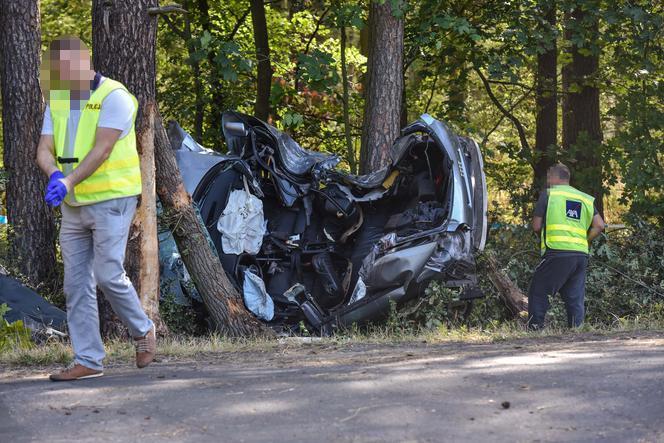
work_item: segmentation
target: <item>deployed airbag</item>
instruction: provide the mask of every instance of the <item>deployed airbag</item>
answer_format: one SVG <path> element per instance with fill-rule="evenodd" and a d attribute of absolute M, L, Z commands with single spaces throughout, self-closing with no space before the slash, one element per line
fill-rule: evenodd
<path fill-rule="evenodd" d="M 267 321 L 273 320 L 274 315 L 274 304 L 272 299 L 267 293 L 263 280 L 248 269 L 244 272 L 243 293 L 244 303 L 249 310 L 260 319 Z"/>
<path fill-rule="evenodd" d="M 225 254 L 240 254 L 244 252 L 254 255 L 259 252 L 266 229 L 266 222 L 264 218 L 262 201 L 249 192 L 247 182 L 244 178 L 244 189 L 235 190 L 231 192 L 226 206 L 217 223 L 217 230 L 222 234 L 221 241 L 222 249 Z"/>

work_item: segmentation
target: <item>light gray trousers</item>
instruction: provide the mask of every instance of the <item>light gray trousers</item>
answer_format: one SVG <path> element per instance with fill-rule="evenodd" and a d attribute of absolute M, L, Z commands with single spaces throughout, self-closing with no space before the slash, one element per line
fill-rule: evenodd
<path fill-rule="evenodd" d="M 124 269 L 125 252 L 130 225 L 136 209 L 137 197 L 127 197 L 79 207 L 62 204 L 62 221 L 60 233 L 60 241 L 64 267 L 64 290 L 66 298 L 68 329 L 75 356 L 75 362 L 89 368 L 101 370 L 105 355 L 103 343 L 100 335 L 96 285 L 100 287 L 115 312 L 128 329 L 133 337 L 145 336 L 151 329 L 153 324 L 142 309 L 138 296 Z"/>

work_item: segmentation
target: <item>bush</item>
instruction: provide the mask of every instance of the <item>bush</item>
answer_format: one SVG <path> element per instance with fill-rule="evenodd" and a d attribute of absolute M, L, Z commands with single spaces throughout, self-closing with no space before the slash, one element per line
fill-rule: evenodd
<path fill-rule="evenodd" d="M 0 305 L 0 353 L 18 349 L 27 349 L 32 347 L 32 343 L 30 331 L 23 323 L 24 322 L 20 320 L 10 323 L 3 316 L 11 309 L 4 303 Z"/>
<path fill-rule="evenodd" d="M 202 335 L 206 333 L 206 329 L 202 320 L 201 315 L 191 306 L 181 304 L 177 302 L 174 294 L 170 293 L 162 296 L 159 307 L 160 314 L 163 320 L 166 324 L 170 332 L 179 335 Z"/>

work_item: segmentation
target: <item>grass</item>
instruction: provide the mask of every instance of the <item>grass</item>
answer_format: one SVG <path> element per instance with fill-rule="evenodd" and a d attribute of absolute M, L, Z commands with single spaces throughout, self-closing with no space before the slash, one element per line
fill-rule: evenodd
<path fill-rule="evenodd" d="M 639 319 L 621 321 L 610 327 L 586 324 L 582 328 L 574 330 L 555 328 L 549 328 L 539 332 L 528 331 L 520 323 L 507 323 L 499 324 L 483 329 L 461 327 L 453 328 L 441 327 L 434 330 L 427 330 L 399 327 L 394 325 L 378 326 L 365 330 L 350 330 L 328 338 L 315 339 L 314 343 L 320 346 L 331 345 L 339 347 L 348 347 L 361 344 L 392 345 L 424 342 L 428 344 L 451 343 L 498 343 L 506 341 L 525 339 L 537 340 L 551 338 L 559 338 L 568 340 L 581 339 L 590 336 L 609 336 L 616 333 L 658 331 L 664 331 L 664 322 Z M 266 339 L 230 339 L 217 335 L 210 335 L 201 337 L 173 336 L 158 340 L 158 354 L 161 359 L 172 360 L 212 357 L 227 353 L 280 352 L 287 350 L 296 350 L 310 344 L 309 340 L 289 339 L 270 340 Z M 52 342 L 27 349 L 16 349 L 0 354 L 0 365 L 20 367 L 42 367 L 69 363 L 73 357 L 69 343 Z M 107 364 L 120 364 L 134 362 L 134 349 L 130 341 L 117 339 L 106 342 Z"/>

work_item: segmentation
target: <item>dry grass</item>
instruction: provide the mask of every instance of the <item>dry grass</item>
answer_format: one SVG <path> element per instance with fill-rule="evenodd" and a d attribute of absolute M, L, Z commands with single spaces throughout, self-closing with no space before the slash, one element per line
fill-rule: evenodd
<path fill-rule="evenodd" d="M 555 337 L 567 340 L 581 339 L 589 335 L 608 335 L 629 332 L 664 331 L 664 322 L 637 320 L 618 322 L 614 327 L 586 325 L 576 330 L 550 328 L 540 332 L 527 331 L 520 323 L 508 323 L 494 326 L 486 329 L 450 328 L 442 327 L 435 330 L 416 330 L 390 326 L 374 327 L 368 330 L 350 330 L 329 338 L 303 337 L 282 338 L 277 340 L 256 339 L 230 339 L 217 335 L 198 337 L 176 336 L 160 339 L 158 343 L 159 358 L 172 360 L 208 357 L 229 353 L 274 352 L 297 348 L 313 343 L 320 345 L 332 345 L 340 347 L 362 344 L 388 345 L 426 342 L 430 344 L 451 342 L 468 343 L 493 343 L 523 339 L 535 340 Z M 16 349 L 0 354 L 0 365 L 18 367 L 41 367 L 68 363 L 73 358 L 69 343 L 52 342 L 29 349 Z M 117 339 L 106 342 L 107 364 L 118 364 L 134 361 L 134 349 L 130 341 Z"/>

